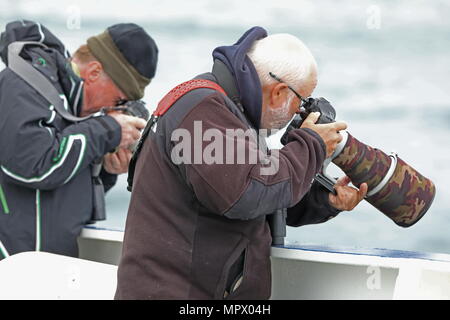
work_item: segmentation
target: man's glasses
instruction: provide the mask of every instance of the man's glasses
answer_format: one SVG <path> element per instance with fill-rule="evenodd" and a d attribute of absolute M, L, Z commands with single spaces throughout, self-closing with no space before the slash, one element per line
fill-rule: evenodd
<path fill-rule="evenodd" d="M 269 72 L 269 75 L 274 79 L 281 83 L 282 83 L 286 84 L 289 89 L 300 99 L 300 103 L 299 108 L 300 109 L 302 105 L 302 101 L 306 103 L 308 101 L 304 98 L 295 90 L 288 84 L 271 72 Z"/>

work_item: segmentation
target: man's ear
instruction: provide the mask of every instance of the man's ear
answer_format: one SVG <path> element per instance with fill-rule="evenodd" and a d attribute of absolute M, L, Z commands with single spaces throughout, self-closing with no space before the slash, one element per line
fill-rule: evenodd
<path fill-rule="evenodd" d="M 102 76 L 103 68 L 100 62 L 96 61 L 92 61 L 88 63 L 87 63 L 85 67 L 85 74 L 83 78 L 84 78 L 86 82 L 91 83 L 97 82 L 101 77 Z"/>
<path fill-rule="evenodd" d="M 276 108 L 283 105 L 287 97 L 288 90 L 285 90 L 289 88 L 288 87 L 285 83 L 277 83 L 271 88 L 270 93 L 270 104 Z"/>

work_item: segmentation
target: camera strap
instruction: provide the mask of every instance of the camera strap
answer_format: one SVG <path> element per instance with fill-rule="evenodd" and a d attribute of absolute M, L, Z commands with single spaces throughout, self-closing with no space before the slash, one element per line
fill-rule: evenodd
<path fill-rule="evenodd" d="M 95 114 L 84 117 L 78 117 L 70 113 L 64 106 L 64 101 L 59 93 L 52 83 L 40 72 L 34 68 L 31 64 L 20 56 L 21 51 L 25 45 L 36 45 L 44 48 L 48 48 L 47 46 L 39 42 L 22 42 L 18 41 L 11 43 L 8 47 L 8 68 L 21 78 L 32 87 L 53 106 L 54 106 L 57 113 L 66 120 L 72 122 L 77 122 L 89 119 L 95 116 Z"/>
<path fill-rule="evenodd" d="M 189 92 L 197 89 L 204 88 L 212 89 L 222 93 L 222 94 L 226 95 L 226 93 L 222 87 L 216 83 L 212 81 L 204 79 L 193 79 L 180 84 L 167 93 L 159 103 L 156 109 L 153 113 L 145 128 L 139 141 L 134 151 L 129 165 L 128 176 L 128 183 L 127 190 L 131 192 L 134 178 L 135 167 L 144 142 L 161 116 L 162 116 L 182 97 Z"/>

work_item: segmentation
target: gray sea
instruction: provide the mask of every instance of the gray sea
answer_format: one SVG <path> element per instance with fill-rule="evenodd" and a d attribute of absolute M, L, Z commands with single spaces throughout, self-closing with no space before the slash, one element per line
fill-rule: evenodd
<path fill-rule="evenodd" d="M 303 40 L 315 55 L 319 68 L 319 83 L 313 95 L 326 97 L 335 106 L 339 119 L 348 122 L 350 133 L 363 142 L 388 152 L 395 151 L 403 159 L 436 183 L 437 193 L 433 205 L 421 221 L 409 229 L 402 229 L 365 201 L 351 212 L 343 212 L 337 217 L 323 224 L 288 229 L 288 242 L 294 243 L 365 248 L 383 248 L 429 252 L 450 253 L 450 193 L 448 184 L 450 180 L 450 18 L 450 2 L 443 0 L 404 0 L 396 1 L 382 0 L 340 1 L 286 0 L 168 1 L 106 1 L 102 0 L 62 1 L 50 1 L 0 0 L 0 27 L 3 31 L 6 22 L 16 19 L 28 19 L 41 22 L 63 40 L 72 52 L 90 36 L 101 32 L 110 25 L 121 22 L 134 22 L 143 26 L 156 41 L 160 49 L 159 64 L 156 77 L 146 91 L 145 100 L 150 110 L 154 109 L 158 102 L 172 87 L 196 75 L 210 70 L 212 63 L 211 52 L 217 46 L 234 43 L 248 28 L 257 25 L 264 27 L 270 33 L 291 33 Z M 107 196 L 108 220 L 97 224 L 101 227 L 124 229 L 130 195 L 126 190 L 126 175 L 120 177 L 118 184 Z M 269 142 L 273 148 L 280 147 L 276 136 Z M 339 170 L 333 169 L 332 173 L 339 174 Z"/>

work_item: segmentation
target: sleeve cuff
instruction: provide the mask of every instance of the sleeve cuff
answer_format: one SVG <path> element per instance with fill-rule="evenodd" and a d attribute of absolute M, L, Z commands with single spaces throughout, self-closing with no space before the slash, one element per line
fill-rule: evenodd
<path fill-rule="evenodd" d="M 307 132 L 311 135 L 317 139 L 322 147 L 324 158 L 325 160 L 326 156 L 326 145 L 324 141 L 321 136 L 314 131 L 314 130 L 307 128 L 300 128 L 295 130 L 303 130 Z"/>
<path fill-rule="evenodd" d="M 100 122 L 105 129 L 106 129 L 108 133 L 107 133 L 109 141 L 110 150 L 112 151 L 118 146 L 119 146 L 121 139 L 121 128 L 119 124 L 115 119 L 110 116 L 106 115 L 106 116 L 95 117 L 94 119 L 95 119 Z"/>
<path fill-rule="evenodd" d="M 324 208 L 328 214 L 327 218 L 324 220 L 328 220 L 338 215 L 342 210 L 337 209 L 330 204 L 329 199 L 329 194 L 330 192 L 316 182 L 320 191 L 320 197 L 321 197 L 320 201 L 323 205 Z"/>
<path fill-rule="evenodd" d="M 315 138 L 319 143 L 322 148 L 323 158 L 324 160 L 326 157 L 326 147 L 325 143 L 321 137 L 321 136 L 311 129 L 307 128 L 296 128 L 298 129 L 293 129 L 289 132 L 287 142 L 288 143 L 294 140 L 295 140 L 292 136 L 292 134 L 296 131 L 300 130 L 304 132 L 306 132 L 311 136 Z"/>

